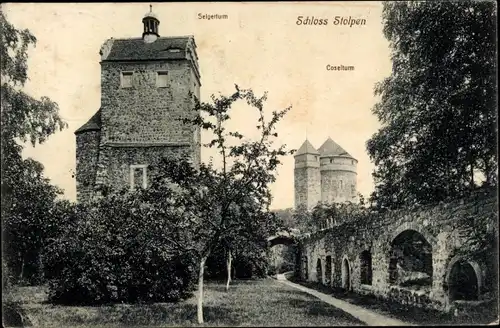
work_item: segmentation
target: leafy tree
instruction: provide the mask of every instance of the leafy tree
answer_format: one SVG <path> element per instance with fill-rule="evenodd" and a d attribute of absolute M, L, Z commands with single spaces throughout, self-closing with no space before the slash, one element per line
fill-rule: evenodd
<path fill-rule="evenodd" d="M 34 146 L 45 141 L 48 137 L 59 129 L 63 129 L 66 125 L 58 114 L 58 105 L 47 98 L 35 99 L 21 90 L 28 78 L 27 70 L 28 50 L 30 45 L 35 45 L 37 39 L 27 29 L 19 30 L 9 23 L 0 7 L 0 24 L 1 36 L 0 51 L 1 85 L 0 89 L 1 97 L 1 171 L 2 179 L 1 184 L 2 194 L 1 209 L 3 233 L 5 237 L 2 247 L 6 252 L 6 256 L 9 266 L 20 267 L 20 273 L 24 273 L 23 269 L 27 259 L 38 252 L 48 237 L 47 233 L 50 229 L 44 221 L 49 218 L 56 196 L 61 193 L 59 189 L 49 184 L 49 180 L 43 177 L 43 165 L 31 159 L 23 159 L 21 153 L 25 142 L 29 142 Z"/>
<path fill-rule="evenodd" d="M 243 206 L 233 206 L 233 213 L 230 221 L 235 227 L 229 230 L 221 240 L 221 243 L 227 254 L 226 268 L 227 276 L 226 290 L 228 290 L 231 281 L 232 261 L 234 255 L 238 255 L 241 263 L 243 253 L 247 261 L 247 267 L 249 270 L 254 266 L 259 267 L 258 259 L 264 257 L 267 246 L 267 237 L 276 233 L 279 229 L 279 225 L 278 221 L 271 212 L 262 212 L 259 205 L 250 199 L 245 202 L 244 197 L 240 201 Z M 251 277 L 253 272 L 247 272 L 246 276 Z"/>
<path fill-rule="evenodd" d="M 383 15 L 385 36 L 389 41 L 392 52 L 392 74 L 375 86 L 375 94 L 382 98 L 372 110 L 382 124 L 382 128 L 367 142 L 368 153 L 376 166 L 374 176 L 376 187 L 371 199 L 379 208 L 391 208 L 417 203 L 428 203 L 466 194 L 478 186 L 478 174 L 483 175 L 485 185 L 497 185 L 496 136 L 497 132 L 495 105 L 496 85 L 495 71 L 496 37 L 496 4 L 490 1 L 463 1 L 457 2 L 405 1 L 384 3 Z"/>
<path fill-rule="evenodd" d="M 285 150 L 285 146 L 272 147 L 277 134 L 274 130 L 277 123 L 288 112 L 289 108 L 279 111 L 273 111 L 271 118 L 267 121 L 263 106 L 267 95 L 257 98 L 251 90 L 243 90 L 236 86 L 236 91 L 228 97 L 222 95 L 218 97 L 212 96 L 212 103 L 201 103 L 197 101 L 194 109 L 197 113 L 195 119 L 185 119 L 184 122 L 196 125 L 212 134 L 212 138 L 206 147 L 215 147 L 221 155 L 221 169 L 215 168 L 211 163 L 207 165 L 201 164 L 199 171 L 187 167 L 179 174 L 165 170 L 159 180 L 159 185 L 173 183 L 181 187 L 188 196 L 180 198 L 178 206 L 186 213 L 191 213 L 176 223 L 176 228 L 172 228 L 170 234 L 188 236 L 179 243 L 177 238 L 172 238 L 174 244 L 185 252 L 191 252 L 198 261 L 198 289 L 197 318 L 199 323 L 203 323 L 203 283 L 205 266 L 208 256 L 224 241 L 229 241 L 232 236 L 248 233 L 259 224 L 266 230 L 273 225 L 270 221 L 273 217 L 268 215 L 271 196 L 268 185 L 275 180 L 274 172 L 280 163 L 279 158 L 289 153 Z M 246 139 L 241 133 L 227 130 L 227 124 L 231 117 L 233 104 L 238 101 L 245 101 L 250 108 L 255 110 L 259 116 L 256 127 L 261 136 L 256 140 Z M 244 211 L 249 204 L 256 207 L 249 212 L 253 215 L 234 215 L 236 211 Z M 231 144 L 231 140 L 236 142 Z"/>
<path fill-rule="evenodd" d="M 312 215 L 312 211 L 310 210 L 305 206 L 302 205 L 295 209 L 292 215 L 294 223 L 295 221 L 296 223 L 296 228 L 300 230 L 301 233 L 308 233 L 316 230 L 317 226 Z"/>
<path fill-rule="evenodd" d="M 297 223 L 295 220 L 294 215 L 293 217 L 294 209 L 292 208 L 285 208 L 287 209 L 283 209 L 273 210 L 273 212 L 277 217 L 283 227 L 290 229 L 297 228 Z"/>

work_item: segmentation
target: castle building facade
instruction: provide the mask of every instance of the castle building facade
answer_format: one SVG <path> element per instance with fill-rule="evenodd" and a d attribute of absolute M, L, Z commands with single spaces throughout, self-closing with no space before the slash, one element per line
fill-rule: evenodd
<path fill-rule="evenodd" d="M 357 163 L 359 162 L 329 137 L 321 146 L 318 150 L 307 140 L 303 143 L 294 156 L 295 162 L 294 177 L 295 199 L 295 209 L 300 207 L 311 209 L 320 202 L 325 203 L 357 202 Z"/>
<path fill-rule="evenodd" d="M 160 37 L 159 30 L 160 20 L 151 10 L 144 16 L 142 37 L 122 39 L 109 39 L 101 46 L 101 107 L 90 119 L 87 123 L 75 131 L 76 139 L 76 167 L 77 201 L 86 201 L 104 189 L 113 189 L 147 187 L 155 162 L 165 157 L 188 157 L 195 167 L 199 166 L 201 152 L 199 128 L 182 121 L 197 114 L 193 109 L 196 96 L 199 100 L 201 83 L 194 36 L 168 37 Z"/>

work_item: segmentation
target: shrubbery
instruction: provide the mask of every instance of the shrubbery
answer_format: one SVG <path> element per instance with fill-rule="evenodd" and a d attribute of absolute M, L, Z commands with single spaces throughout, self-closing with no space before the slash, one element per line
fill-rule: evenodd
<path fill-rule="evenodd" d="M 264 255 L 256 253 L 243 251 L 233 255 L 232 266 L 232 279 L 239 279 L 262 278 L 266 276 L 268 263 L 267 259 Z M 208 259 L 206 264 L 207 268 L 205 272 L 208 279 L 217 280 L 223 280 L 227 278 L 227 255 L 225 251 L 222 247 L 217 247 Z"/>
<path fill-rule="evenodd" d="M 113 302 L 141 302 L 174 301 L 190 296 L 194 287 L 196 266 L 189 254 L 181 254 L 172 248 L 172 244 L 164 232 L 168 229 L 168 223 L 160 216 L 154 216 L 154 212 L 148 204 L 140 201 L 136 194 L 117 193 L 108 196 L 86 207 L 79 207 L 74 224 L 68 226 L 65 233 L 49 246 L 43 260 L 49 281 L 49 298 L 53 303 L 74 304 L 95 304 Z"/>

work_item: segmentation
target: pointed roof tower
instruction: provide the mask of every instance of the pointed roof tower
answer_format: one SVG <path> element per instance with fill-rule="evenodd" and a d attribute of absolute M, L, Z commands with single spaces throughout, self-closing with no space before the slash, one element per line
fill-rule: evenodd
<path fill-rule="evenodd" d="M 339 145 L 333 141 L 331 137 L 328 137 L 328 138 L 322 145 L 319 149 L 319 154 L 320 152 L 321 157 L 338 156 L 349 157 L 353 158 L 352 156 Z"/>
<path fill-rule="evenodd" d="M 297 156 L 305 154 L 312 154 L 319 155 L 320 153 L 314 148 L 310 142 L 306 139 L 304 142 L 295 154 L 294 156 Z"/>

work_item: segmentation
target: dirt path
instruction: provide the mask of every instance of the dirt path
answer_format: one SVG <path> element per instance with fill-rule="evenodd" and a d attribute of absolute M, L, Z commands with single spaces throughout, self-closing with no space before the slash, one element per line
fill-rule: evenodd
<path fill-rule="evenodd" d="M 279 282 L 307 293 L 314 296 L 327 303 L 343 311 L 348 313 L 354 317 L 370 326 L 411 326 L 411 324 L 385 316 L 364 308 L 344 301 L 314 290 L 291 282 L 286 279 L 285 274 L 279 274 L 275 277 Z"/>

